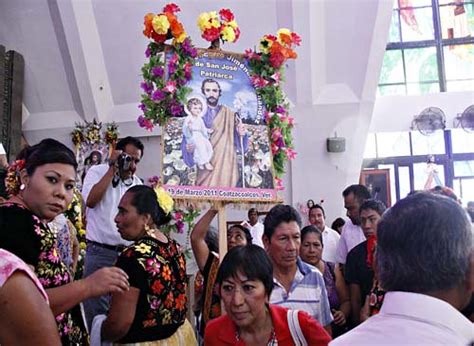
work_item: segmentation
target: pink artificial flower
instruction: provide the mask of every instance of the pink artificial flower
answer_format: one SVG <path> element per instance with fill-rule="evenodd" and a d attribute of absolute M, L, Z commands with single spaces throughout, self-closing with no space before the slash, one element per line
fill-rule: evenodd
<path fill-rule="evenodd" d="M 253 75 L 255 76 L 253 76 L 251 77 L 252 83 L 256 88 L 262 88 L 268 85 L 268 81 L 262 77 Z"/>
<path fill-rule="evenodd" d="M 275 177 L 275 183 L 276 187 L 275 185 L 276 190 L 284 190 L 283 184 L 282 183 L 282 179 L 277 177 Z"/>
<path fill-rule="evenodd" d="M 274 143 L 272 143 L 271 146 L 272 155 L 276 155 L 280 149 L 280 147 Z"/>
<path fill-rule="evenodd" d="M 268 123 L 274 115 L 274 113 L 267 111 L 266 110 L 264 117 L 266 122 Z"/>
<path fill-rule="evenodd" d="M 287 121 L 288 121 L 288 125 L 291 126 L 295 125 L 294 124 L 294 118 L 292 116 L 288 116 Z"/>
<path fill-rule="evenodd" d="M 301 39 L 299 35 L 294 32 L 292 32 L 291 35 L 292 43 L 298 46 L 300 45 L 301 41 Z"/>
<path fill-rule="evenodd" d="M 274 128 L 273 130 L 272 128 L 271 138 L 274 142 L 278 141 L 282 136 L 281 129 L 279 128 Z"/>
<path fill-rule="evenodd" d="M 174 218 L 176 221 L 181 220 L 182 220 L 183 216 L 181 212 L 175 212 L 174 214 Z"/>
<path fill-rule="evenodd" d="M 271 77 L 275 82 L 276 85 L 278 85 L 281 79 L 281 73 L 279 72 L 275 72 L 277 73 L 274 73 Z"/>
<path fill-rule="evenodd" d="M 286 149 L 286 153 L 287 157 L 289 160 L 293 160 L 296 156 L 297 153 L 291 148 L 287 147 Z"/>
<path fill-rule="evenodd" d="M 255 52 L 255 51 L 251 49 L 247 49 L 246 51 L 245 49 L 244 57 L 249 60 L 255 59 L 256 60 L 260 60 L 261 58 L 261 56 Z"/>
<path fill-rule="evenodd" d="M 168 81 L 163 89 L 165 91 L 169 93 L 174 93 L 176 90 L 176 82 L 174 81 Z"/>

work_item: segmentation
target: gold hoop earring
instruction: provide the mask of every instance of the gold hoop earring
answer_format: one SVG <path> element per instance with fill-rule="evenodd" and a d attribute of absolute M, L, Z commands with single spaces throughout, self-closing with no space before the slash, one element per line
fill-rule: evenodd
<path fill-rule="evenodd" d="M 151 227 L 147 224 L 145 224 L 144 229 L 146 234 L 151 237 L 155 237 L 154 232 L 154 230 L 150 228 Z"/>

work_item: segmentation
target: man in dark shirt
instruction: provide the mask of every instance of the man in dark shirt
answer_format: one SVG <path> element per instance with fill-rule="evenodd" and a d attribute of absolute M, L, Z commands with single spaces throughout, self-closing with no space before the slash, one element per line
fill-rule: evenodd
<path fill-rule="evenodd" d="M 349 284 L 353 326 L 360 324 L 360 314 L 361 308 L 365 301 L 366 296 L 368 295 L 373 284 L 374 273 L 372 267 L 367 263 L 368 255 L 368 249 L 369 239 L 375 237 L 377 224 L 386 208 L 382 202 L 374 199 L 369 199 L 362 204 L 359 211 L 362 229 L 367 240 L 354 247 L 348 254 L 345 269 L 345 281 Z"/>

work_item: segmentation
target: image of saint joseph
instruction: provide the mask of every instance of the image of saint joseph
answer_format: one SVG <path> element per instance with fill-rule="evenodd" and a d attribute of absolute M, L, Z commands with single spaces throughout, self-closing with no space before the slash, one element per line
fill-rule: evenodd
<path fill-rule="evenodd" d="M 239 156 L 246 152 L 248 147 L 248 136 L 239 115 L 225 105 L 218 104 L 222 93 L 222 89 L 217 81 L 213 79 L 204 79 L 201 86 L 201 91 L 206 99 L 207 105 L 207 111 L 203 116 L 203 120 L 205 125 L 209 130 L 210 135 L 209 139 L 213 148 L 213 155 L 210 161 L 213 168 L 212 170 L 197 168 L 197 176 L 195 185 L 200 186 L 210 186 L 235 187 L 242 186 L 238 168 L 239 160 Z M 181 147 L 183 159 L 187 166 L 192 167 L 195 165 L 193 154 L 195 148 L 193 144 L 187 143 L 186 139 L 183 135 L 183 139 Z"/>

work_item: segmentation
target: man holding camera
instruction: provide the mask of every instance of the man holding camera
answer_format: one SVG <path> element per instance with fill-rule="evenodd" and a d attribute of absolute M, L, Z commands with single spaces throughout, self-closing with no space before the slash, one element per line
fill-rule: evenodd
<path fill-rule="evenodd" d="M 121 250 L 131 243 L 122 239 L 117 230 L 114 220 L 118 210 L 118 205 L 121 198 L 130 187 L 142 184 L 142 180 L 135 175 L 136 167 L 143 155 L 144 147 L 141 141 L 131 136 L 120 139 L 111 155 L 108 163 L 91 166 L 85 177 L 82 192 L 86 207 L 87 233 L 86 231 L 87 244 L 84 273 L 85 277 L 103 267 L 113 266 Z M 87 323 L 90 331 L 95 315 L 107 313 L 110 297 L 102 296 L 103 297 L 85 300 L 84 307 Z"/>

